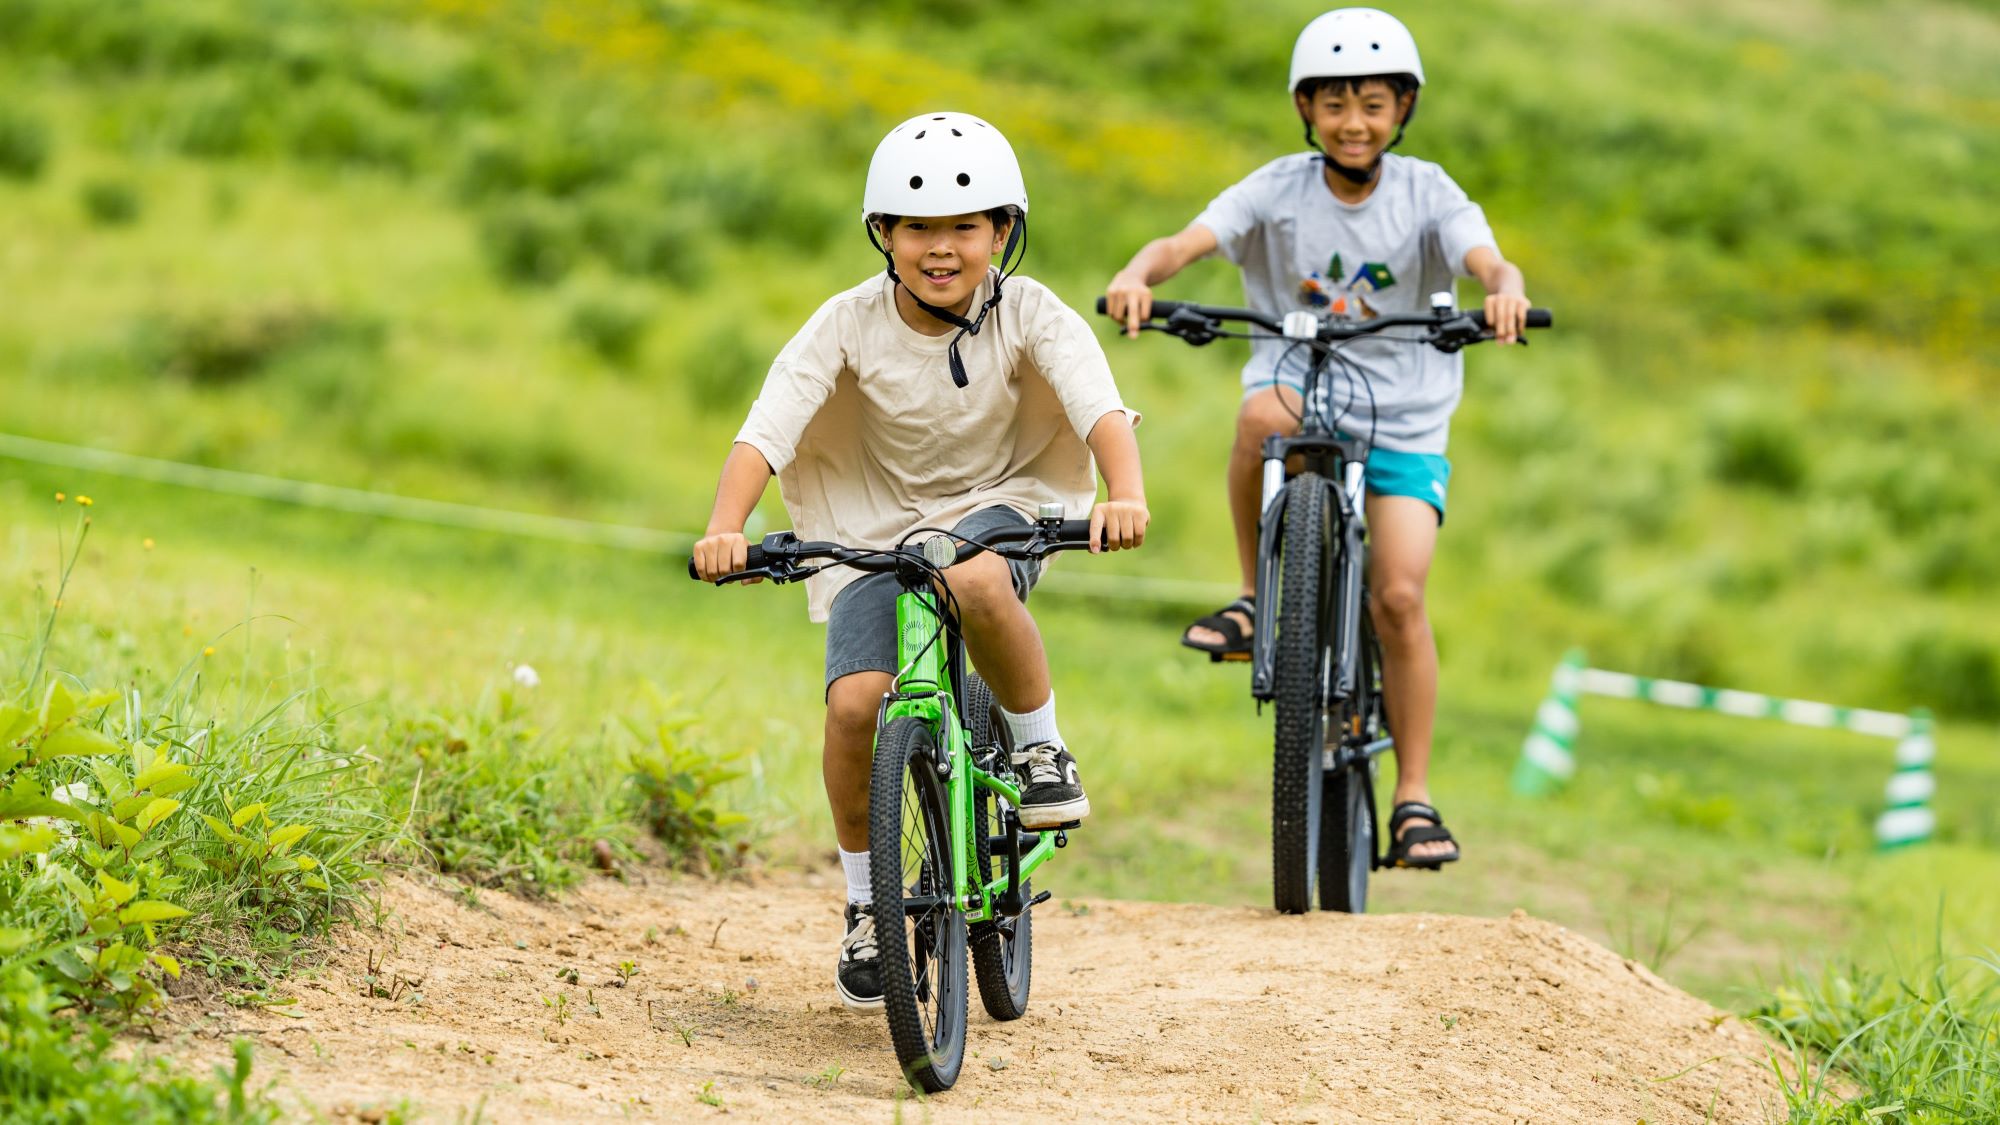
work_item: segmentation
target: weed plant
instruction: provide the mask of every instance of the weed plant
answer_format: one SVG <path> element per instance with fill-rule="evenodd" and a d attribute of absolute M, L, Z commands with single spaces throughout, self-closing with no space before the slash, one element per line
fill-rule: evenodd
<path fill-rule="evenodd" d="M 1937 952 L 1925 966 L 1893 975 L 1856 968 L 1792 975 L 1753 1016 L 1782 1042 L 1789 1055 L 1776 1069 L 1783 1081 L 1791 1122 L 1802 1125 L 1889 1120 L 1924 1125 L 1989 1120 L 2000 1101 L 2000 961 L 1991 954 L 1954 961 Z"/>

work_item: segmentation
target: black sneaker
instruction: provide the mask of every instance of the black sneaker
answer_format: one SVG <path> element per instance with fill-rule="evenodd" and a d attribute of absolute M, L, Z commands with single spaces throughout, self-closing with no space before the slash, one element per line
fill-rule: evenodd
<path fill-rule="evenodd" d="M 1054 828 L 1083 819 L 1089 812 L 1089 802 L 1080 783 L 1076 763 L 1067 748 L 1059 743 L 1043 742 L 1015 751 L 1011 757 L 1017 774 L 1024 782 L 1019 817 L 1023 827 L 1034 829 Z"/>
<path fill-rule="evenodd" d="M 879 956 L 874 929 L 875 922 L 871 906 L 849 903 L 846 909 L 847 930 L 842 942 L 836 970 L 836 988 L 845 1007 L 856 1011 L 879 1011 L 884 1005 Z"/>

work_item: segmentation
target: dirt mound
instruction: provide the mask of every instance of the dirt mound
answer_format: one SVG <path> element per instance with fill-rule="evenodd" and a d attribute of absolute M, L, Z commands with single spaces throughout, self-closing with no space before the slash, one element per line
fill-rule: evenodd
<path fill-rule="evenodd" d="M 1415 915 L 1282 917 L 1260 909 L 1058 899 L 1037 909 L 1033 1003 L 1026 1019 L 997 1025 L 972 1002 L 969 1056 L 957 1088 L 904 1111 L 930 1118 L 1497 1122 L 1753 1122 L 1773 1119 L 1781 1101 L 1757 1033 L 1594 943 L 1544 921 Z M 829 979 L 840 922 L 834 882 L 812 874 L 723 883 L 686 879 L 594 883 L 556 905 L 487 894 L 474 910 L 440 887 L 393 879 L 384 891 L 391 918 L 384 931 L 351 930 L 317 978 L 294 981 L 298 1004 L 279 1009 L 213 1007 L 188 1023 L 180 1052 L 220 1058 L 231 1035 L 253 1035 L 284 1100 L 340 1120 L 406 1102 L 432 1118 L 546 1122 L 729 1113 L 750 1118 L 885 1121 L 904 1092 L 882 1020 L 839 1010 Z M 619 964 L 638 967 L 621 987 Z"/>

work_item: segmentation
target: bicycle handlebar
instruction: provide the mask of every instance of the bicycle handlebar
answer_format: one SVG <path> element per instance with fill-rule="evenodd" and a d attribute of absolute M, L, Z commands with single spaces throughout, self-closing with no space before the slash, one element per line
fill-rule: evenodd
<path fill-rule="evenodd" d="M 1148 320 L 1167 320 L 1166 331 L 1173 331 L 1177 323 L 1183 329 L 1211 331 L 1223 321 L 1235 321 L 1255 325 L 1277 335 L 1285 335 L 1281 321 L 1257 310 L 1241 308 L 1202 305 L 1190 302 L 1154 299 Z M 1462 317 L 1479 333 L 1490 331 L 1483 309 L 1441 311 L 1427 314 L 1380 317 L 1364 321 L 1349 321 L 1321 318 L 1318 338 L 1322 340 L 1351 338 L 1394 327 L 1418 326 L 1441 328 Z M 1552 311 L 1545 308 L 1531 308 L 1526 315 L 1525 328 L 1552 328 Z M 1096 302 L 1097 313 L 1108 315 L 1106 298 L 1100 296 Z"/>
<path fill-rule="evenodd" d="M 921 546 L 875 549 L 853 548 L 831 542 L 801 541 L 789 530 L 767 534 L 761 543 L 748 546 L 744 569 L 713 580 L 716 585 L 755 577 L 768 578 L 781 583 L 808 575 L 798 573 L 798 564 L 820 560 L 869 572 L 893 572 L 905 561 L 900 555 L 929 561 Z M 1036 560 L 1058 551 L 1090 548 L 1090 520 L 1041 519 L 1026 525 L 997 528 L 956 542 L 951 566 L 987 551 L 1003 557 Z M 702 581 L 692 558 L 687 567 L 690 579 Z"/>

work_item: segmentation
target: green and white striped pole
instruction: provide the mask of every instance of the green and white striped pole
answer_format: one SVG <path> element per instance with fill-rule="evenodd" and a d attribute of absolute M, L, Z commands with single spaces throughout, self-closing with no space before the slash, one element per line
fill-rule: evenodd
<path fill-rule="evenodd" d="M 1935 816 L 1929 804 L 1937 788 L 1931 767 L 1935 752 L 1929 712 L 1919 709 L 1910 715 L 1910 729 L 1899 742 L 1896 752 L 1896 768 L 1886 787 L 1886 809 L 1875 823 L 1878 846 L 1885 850 L 1927 841 L 1935 831 Z"/>
<path fill-rule="evenodd" d="M 1929 840 L 1935 831 L 1935 816 L 1929 804 L 1937 789 L 1931 767 L 1935 752 L 1930 714 L 1921 709 L 1905 714 L 1846 707 L 1588 668 L 1582 650 L 1571 650 L 1554 670 L 1550 692 L 1537 711 L 1512 779 L 1515 792 L 1529 796 L 1547 795 L 1565 786 L 1576 772 L 1575 746 L 1580 729 L 1578 699 L 1582 694 L 1627 699 L 1743 717 L 1773 719 L 1792 724 L 1897 739 L 1896 768 L 1886 788 L 1886 809 L 1876 821 L 1877 842 L 1884 850 Z"/>
<path fill-rule="evenodd" d="M 1585 653 L 1573 648 L 1554 669 L 1549 692 L 1536 714 L 1533 727 L 1524 741 L 1512 782 L 1515 792 L 1529 796 L 1547 795 L 1565 786 L 1575 772 L 1574 744 L 1580 730 L 1577 702 L 1585 670 Z"/>

